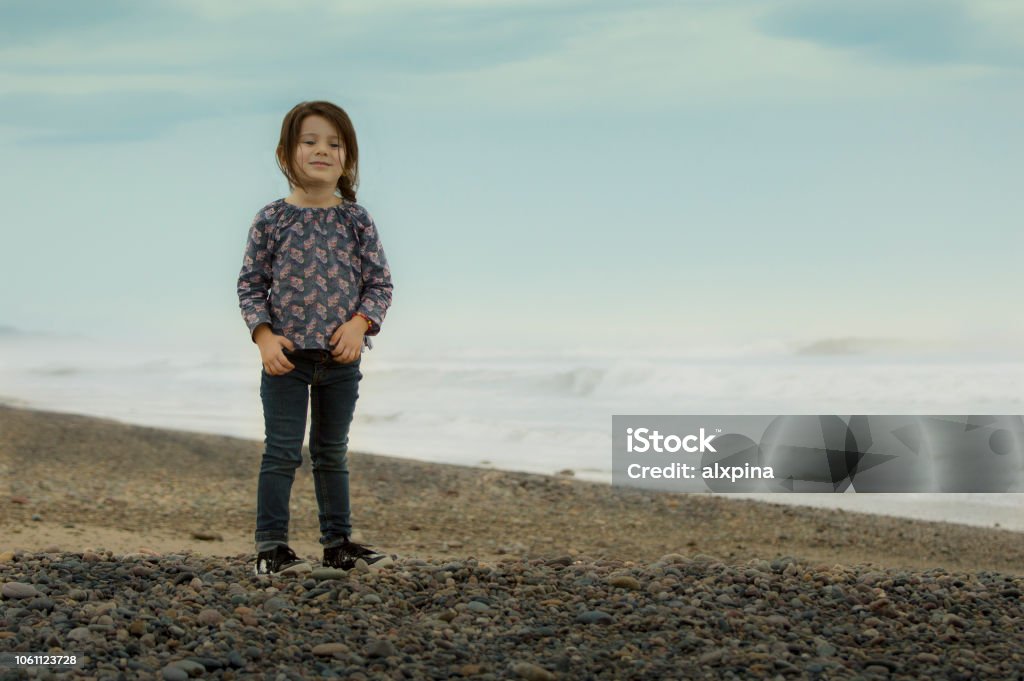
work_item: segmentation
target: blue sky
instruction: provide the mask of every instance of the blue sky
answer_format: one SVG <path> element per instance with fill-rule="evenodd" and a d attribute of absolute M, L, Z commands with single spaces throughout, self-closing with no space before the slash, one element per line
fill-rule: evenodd
<path fill-rule="evenodd" d="M 1024 113 L 1024 5 L 1010 0 L 825 3 L 809 1 L 345 3 L 285 0 L 181 2 L 9 2 L 0 4 L 0 136 L 5 258 L 0 326 L 50 333 L 73 331 L 97 339 L 162 339 L 250 351 L 234 287 L 249 224 L 259 207 L 289 192 L 272 159 L 282 116 L 300 100 L 329 99 L 348 110 L 360 138 L 360 201 L 375 218 L 394 274 L 395 298 L 374 352 L 590 350 L 636 354 L 728 347 L 863 347 L 857 339 L 909 348 L 1019 354 L 1024 334 L 1019 312 Z"/>

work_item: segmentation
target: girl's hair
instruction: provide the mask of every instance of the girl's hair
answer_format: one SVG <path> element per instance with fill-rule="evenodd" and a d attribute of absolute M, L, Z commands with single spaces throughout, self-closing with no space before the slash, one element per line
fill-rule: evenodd
<path fill-rule="evenodd" d="M 288 180 L 290 189 L 298 186 L 306 190 L 294 168 L 294 150 L 298 147 L 300 130 L 303 121 L 308 115 L 317 114 L 322 116 L 332 123 L 339 133 L 345 154 L 344 171 L 336 186 L 343 197 L 351 201 L 355 201 L 358 182 L 358 147 L 354 127 L 347 113 L 341 108 L 327 101 L 300 102 L 286 114 L 283 121 L 276 155 L 278 166 Z"/>

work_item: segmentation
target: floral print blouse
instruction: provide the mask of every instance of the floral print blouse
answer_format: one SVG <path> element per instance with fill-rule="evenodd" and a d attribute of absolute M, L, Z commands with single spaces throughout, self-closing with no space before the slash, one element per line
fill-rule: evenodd
<path fill-rule="evenodd" d="M 275 334 L 282 335 L 293 342 L 295 349 L 330 349 L 330 339 L 336 328 L 360 312 L 372 321 L 364 339 L 364 347 L 373 348 L 369 337 L 378 334 L 392 298 L 391 274 L 374 221 L 365 208 L 347 199 L 333 207 L 301 207 L 288 203 L 282 197 L 261 208 L 252 222 L 237 283 L 237 292 L 242 316 L 252 335 L 259 324 L 268 323 Z"/>

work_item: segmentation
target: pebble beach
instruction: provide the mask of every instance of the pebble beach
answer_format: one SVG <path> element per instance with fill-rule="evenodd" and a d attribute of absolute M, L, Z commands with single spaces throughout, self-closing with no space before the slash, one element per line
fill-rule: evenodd
<path fill-rule="evenodd" d="M 267 577 L 252 574 L 256 482 L 262 445 L 260 441 L 128 425 L 110 420 L 0 406 L 0 648 L 0 652 L 78 654 L 75 669 L 47 666 L 0 668 L 0 678 L 449 679 L 1024 679 L 1024 534 L 1005 530 L 790 506 L 707 495 L 625 490 L 563 476 L 544 476 L 420 462 L 349 452 L 355 539 L 397 557 L 389 567 L 343 571 L 320 569 L 316 508 L 307 457 L 292 489 L 292 546 L 314 569 Z"/>

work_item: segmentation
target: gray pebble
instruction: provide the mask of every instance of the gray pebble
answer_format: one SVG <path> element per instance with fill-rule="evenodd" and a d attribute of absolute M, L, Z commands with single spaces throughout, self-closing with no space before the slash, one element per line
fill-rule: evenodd
<path fill-rule="evenodd" d="M 68 639 L 80 642 L 90 641 L 93 635 L 92 632 L 88 626 L 82 626 L 72 629 L 67 635 Z"/>
<path fill-rule="evenodd" d="M 166 681 L 186 681 L 189 679 L 189 675 L 185 670 L 178 666 L 172 664 L 164 667 L 161 671 L 162 678 Z"/>
<path fill-rule="evenodd" d="M 218 610 L 207 608 L 201 611 L 197 617 L 197 624 L 208 626 L 214 626 L 219 624 L 224 621 L 224 617 Z"/>
<path fill-rule="evenodd" d="M 366 656 L 370 658 L 390 657 L 398 654 L 397 650 L 389 640 L 375 640 L 368 645 L 365 650 Z"/>
<path fill-rule="evenodd" d="M 276 597 L 272 597 L 265 601 L 262 606 L 265 611 L 273 613 L 278 611 L 288 606 L 288 602 L 282 598 Z"/>
<path fill-rule="evenodd" d="M 251 556 L 219 557 L 194 555 L 121 558 L 101 549 L 80 560 L 66 554 L 18 552 L 0 565 L 0 583 L 6 590 L 26 588 L 25 598 L 5 598 L 0 614 L 9 636 L 35 650 L 56 648 L 89 650 L 82 674 L 91 678 L 183 678 L 232 674 L 237 678 L 435 679 L 454 676 L 492 681 L 508 678 L 676 678 L 680 669 L 673 651 L 682 651 L 694 678 L 742 678 L 729 651 L 747 641 L 745 664 L 756 665 L 758 678 L 844 677 L 857 671 L 865 678 L 903 678 L 909 671 L 935 678 L 1017 678 L 1019 646 L 1009 633 L 1020 623 L 1024 577 L 987 572 L 965 573 L 823 565 L 791 557 L 733 565 L 708 555 L 692 561 L 679 553 L 654 564 L 610 558 L 543 556 L 495 561 L 402 559 L 394 569 L 376 573 L 258 577 L 251 574 Z M 893 636 L 894 617 L 909 624 Z"/>
<path fill-rule="evenodd" d="M 185 671 L 188 676 L 197 676 L 201 674 L 205 674 L 207 670 L 204 665 L 201 664 L 192 660 L 185 659 L 172 662 L 169 666 L 175 666 Z"/>
<path fill-rule="evenodd" d="M 55 607 L 55 603 L 52 599 L 45 597 L 37 597 L 34 598 L 26 604 L 26 608 L 30 610 L 43 610 L 48 612 L 53 610 Z"/>
<path fill-rule="evenodd" d="M 615 619 L 609 614 L 603 611 L 597 610 L 582 612 L 576 616 L 576 621 L 585 624 L 611 624 Z"/>
<path fill-rule="evenodd" d="M 18 599 L 29 598 L 42 595 L 35 587 L 30 584 L 21 582 L 5 582 L 0 590 L 0 594 L 6 599 Z"/>
<path fill-rule="evenodd" d="M 311 577 L 316 580 L 346 579 L 349 575 L 348 571 L 338 568 L 317 567 L 311 571 Z"/>
<path fill-rule="evenodd" d="M 531 663 L 525 662 L 516 662 L 511 667 L 512 672 L 522 679 L 529 681 L 554 681 L 557 677 L 552 673 L 543 668 Z"/>

